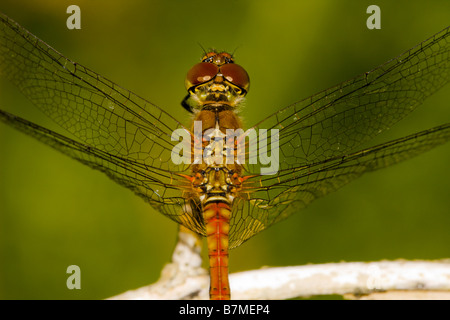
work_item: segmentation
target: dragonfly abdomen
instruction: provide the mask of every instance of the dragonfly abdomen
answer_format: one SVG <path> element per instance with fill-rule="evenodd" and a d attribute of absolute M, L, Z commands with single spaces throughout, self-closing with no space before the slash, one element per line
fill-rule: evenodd
<path fill-rule="evenodd" d="M 206 202 L 208 203 L 203 208 L 203 217 L 205 224 L 208 249 L 209 254 L 210 276 L 210 298 L 213 300 L 230 300 L 230 290 L 228 278 L 228 243 L 229 223 L 231 215 L 231 211 L 230 204 L 226 198 L 220 200 L 214 196 L 215 200 Z"/>

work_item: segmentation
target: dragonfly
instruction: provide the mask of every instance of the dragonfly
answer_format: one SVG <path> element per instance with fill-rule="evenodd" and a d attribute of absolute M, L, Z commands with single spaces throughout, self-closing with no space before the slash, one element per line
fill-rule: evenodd
<path fill-rule="evenodd" d="M 156 105 L 64 56 L 4 14 L 0 14 L 0 73 L 11 81 L 38 108 L 77 139 L 73 139 L 2 110 L 0 116 L 2 121 L 78 161 L 105 174 L 143 199 L 159 212 L 179 224 L 181 229 L 206 238 L 210 265 L 210 299 L 231 299 L 228 271 L 229 250 L 240 245 L 260 232 L 306 207 L 314 200 L 335 191 L 365 173 L 381 169 L 411 158 L 450 140 L 450 124 L 446 124 L 368 148 L 359 149 L 362 145 L 399 121 L 450 80 L 450 26 L 404 53 L 372 70 L 279 110 L 244 131 L 239 113 L 250 87 L 250 77 L 230 53 L 212 50 L 204 53 L 200 61 L 188 71 L 185 81 L 187 93 L 181 104 L 193 121 L 190 128 Z"/>

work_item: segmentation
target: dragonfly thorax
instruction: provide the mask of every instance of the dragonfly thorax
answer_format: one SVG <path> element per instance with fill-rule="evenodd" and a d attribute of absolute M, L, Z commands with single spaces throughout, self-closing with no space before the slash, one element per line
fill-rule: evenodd
<path fill-rule="evenodd" d="M 238 157 L 237 141 L 234 136 L 227 136 L 231 129 L 236 130 L 242 127 L 239 117 L 231 110 L 226 110 L 218 108 L 214 109 L 204 108 L 198 111 L 195 118 L 193 131 L 196 132 L 195 123 L 200 122 L 201 126 L 200 132 L 201 136 L 196 138 L 201 144 L 201 153 L 202 157 L 201 161 L 195 161 L 191 168 L 193 176 L 192 183 L 193 190 L 197 193 L 199 198 L 204 205 L 213 199 L 231 204 L 236 194 L 241 186 L 241 178 L 242 165 L 237 161 Z"/>

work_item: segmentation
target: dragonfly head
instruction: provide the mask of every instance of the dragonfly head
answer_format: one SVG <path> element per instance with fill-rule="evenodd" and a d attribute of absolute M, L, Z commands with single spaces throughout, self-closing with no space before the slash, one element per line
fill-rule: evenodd
<path fill-rule="evenodd" d="M 193 66 L 188 72 L 185 80 L 185 84 L 188 94 L 182 102 L 183 107 L 192 112 L 203 108 L 204 107 L 217 104 L 226 105 L 231 108 L 237 108 L 244 98 L 249 89 L 249 77 L 244 68 L 234 62 L 233 56 L 225 52 L 218 53 L 213 51 L 208 53 L 203 57 L 201 62 Z"/>

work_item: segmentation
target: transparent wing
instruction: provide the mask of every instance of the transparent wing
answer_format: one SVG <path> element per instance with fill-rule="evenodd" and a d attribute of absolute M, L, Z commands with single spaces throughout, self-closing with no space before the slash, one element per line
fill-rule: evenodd
<path fill-rule="evenodd" d="M 231 248 L 237 246 L 257 233 L 275 223 L 304 208 L 314 200 L 338 189 L 367 172 L 378 170 L 411 158 L 449 141 L 450 137 L 450 124 L 446 124 L 399 139 L 370 148 L 342 156 L 337 156 L 288 170 L 282 170 L 277 177 L 273 177 L 271 182 L 262 187 L 263 179 L 245 184 L 239 197 L 235 199 L 233 210 L 230 243 Z"/>
<path fill-rule="evenodd" d="M 360 145 L 390 127 L 411 112 L 429 96 L 448 82 L 450 78 L 450 26 L 429 39 L 373 70 L 285 108 L 275 113 L 256 125 L 253 129 L 279 129 L 279 164 L 278 173 L 271 175 L 260 175 L 261 165 L 247 165 L 246 175 L 251 176 L 244 184 L 243 191 L 233 210 L 234 224 L 230 232 L 235 232 L 232 241 L 237 245 L 263 229 L 299 210 L 315 199 L 333 191 L 366 172 L 381 168 L 408 158 L 448 140 L 448 127 L 439 127 L 423 133 L 395 141 L 373 148 L 352 153 Z M 268 154 L 271 154 L 271 142 L 274 137 L 269 134 L 266 142 Z"/>
<path fill-rule="evenodd" d="M 4 112 L 1 117 L 3 121 L 35 137 L 91 167 L 102 171 L 119 183 L 132 190 L 161 212 L 176 221 L 194 229 L 198 229 L 198 222 L 186 215 L 186 210 L 198 210 L 189 207 L 193 204 L 183 191 L 187 181 L 180 174 L 189 172 L 187 165 L 175 165 L 171 159 L 171 152 L 177 141 L 171 141 L 172 132 L 178 128 L 185 129 L 178 121 L 156 106 L 77 63 L 69 60 L 8 17 L 0 13 L 0 72 L 16 85 L 23 93 L 30 100 L 47 115 L 81 141 L 76 141 Z"/>
<path fill-rule="evenodd" d="M 397 57 L 374 69 L 361 75 L 285 108 L 273 114 L 257 124 L 254 128 L 279 129 L 280 141 L 280 165 L 282 169 L 294 168 L 305 163 L 312 162 L 347 153 L 390 127 L 410 113 L 429 96 L 448 83 L 450 76 L 450 26 Z"/>

